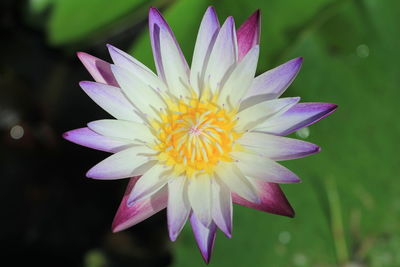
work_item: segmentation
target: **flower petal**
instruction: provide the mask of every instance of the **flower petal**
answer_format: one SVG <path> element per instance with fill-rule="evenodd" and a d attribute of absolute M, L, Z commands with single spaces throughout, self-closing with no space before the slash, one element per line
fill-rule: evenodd
<path fill-rule="evenodd" d="M 93 82 L 87 81 L 83 81 L 78 83 L 88 96 L 97 104 L 107 112 L 114 117 L 118 119 L 134 121 L 140 122 L 143 120 L 134 112 L 134 108 L 132 105 L 123 94 L 120 89 L 120 88 L 104 84 Z"/>
<path fill-rule="evenodd" d="M 188 182 L 186 177 L 179 177 L 170 180 L 168 184 L 168 201 L 167 212 L 169 235 L 171 241 L 175 241 L 185 224 L 189 215 L 191 208 L 188 197 L 187 193 L 188 187 Z"/>
<path fill-rule="evenodd" d="M 259 44 L 260 36 L 260 10 L 257 10 L 241 25 L 237 31 L 238 53 L 238 58 L 240 62 L 250 49 L 254 46 Z"/>
<path fill-rule="evenodd" d="M 337 109 L 337 105 L 328 103 L 299 103 L 294 106 L 284 113 L 267 121 L 261 126 L 256 128 L 258 130 L 273 134 L 284 136 L 296 131 L 302 128 L 310 125 L 326 117 L 331 114 Z"/>
<path fill-rule="evenodd" d="M 128 199 L 127 206 L 131 206 L 135 204 L 135 202 L 148 198 L 159 190 L 167 183 L 170 176 L 170 172 L 164 168 L 164 166 L 159 164 L 155 164 L 155 165 L 145 172 L 137 182 L 130 194 Z"/>
<path fill-rule="evenodd" d="M 235 128 L 241 131 L 246 131 L 250 130 L 254 128 L 258 129 L 258 128 L 262 127 L 267 120 L 285 112 L 295 105 L 300 99 L 299 97 L 292 97 L 290 98 L 283 98 L 266 101 L 250 107 L 246 109 L 239 111 Z"/>
<path fill-rule="evenodd" d="M 109 85 L 118 87 L 118 84 L 113 75 L 111 71 L 110 64 L 107 62 L 96 57 L 95 57 L 83 52 L 78 52 L 77 55 L 80 60 L 96 82 L 107 84 Z"/>
<path fill-rule="evenodd" d="M 224 78 L 233 68 L 237 60 L 237 42 L 234 21 L 233 17 L 228 17 L 224 24 L 222 26 L 219 32 L 210 55 L 210 56 L 205 73 L 204 80 L 205 78 L 205 84 L 210 87 L 211 91 L 215 92 L 217 89 L 222 87 Z"/>
<path fill-rule="evenodd" d="M 278 183 L 295 183 L 300 182 L 300 179 L 292 172 L 288 169 L 270 159 L 253 154 L 248 153 L 244 152 L 231 152 L 231 156 L 238 161 L 236 163 L 238 167 L 243 173 L 245 175 L 252 178 L 260 179 L 264 181 Z"/>
<path fill-rule="evenodd" d="M 150 197 L 137 202 L 128 208 L 127 201 L 130 193 L 135 185 L 137 181 L 140 177 L 138 175 L 137 177 L 131 178 L 128 185 L 122 200 L 112 223 L 112 231 L 115 233 L 126 229 L 134 225 L 143 221 L 166 207 L 167 203 L 168 193 L 167 189 L 165 187 Z"/>
<path fill-rule="evenodd" d="M 181 96 L 179 95 L 187 96 L 191 96 L 189 81 L 189 69 L 186 60 L 182 61 L 180 48 L 179 48 L 171 35 L 169 31 L 161 29 L 160 32 L 160 52 L 164 73 L 165 77 L 165 81 L 168 87 L 169 92 L 176 96 Z"/>
<path fill-rule="evenodd" d="M 215 177 L 212 184 L 212 216 L 213 220 L 216 224 L 224 233 L 228 238 L 231 238 L 232 232 L 232 203 L 231 192 L 227 186 L 219 179 Z"/>
<path fill-rule="evenodd" d="M 111 68 L 122 90 L 137 109 L 141 112 L 146 116 L 149 115 L 155 117 L 159 114 L 156 113 L 160 110 L 158 109 L 165 107 L 165 104 L 162 99 L 159 93 L 154 89 L 137 77 L 132 73 L 123 68 L 119 67 L 115 65 L 112 65 Z"/>
<path fill-rule="evenodd" d="M 202 174 L 197 176 L 190 180 L 188 188 L 188 195 L 189 199 L 193 212 L 202 224 L 206 227 L 210 226 L 211 218 L 211 186 L 210 182 L 211 178 L 206 174 Z"/>
<path fill-rule="evenodd" d="M 127 139 L 132 141 L 136 141 L 136 143 L 142 143 L 144 142 L 149 143 L 153 141 L 154 137 L 150 131 L 149 127 L 146 124 L 128 121 L 116 120 L 104 119 L 106 120 L 99 120 L 88 123 L 88 127 L 95 132 L 104 136 L 110 137 Z"/>
<path fill-rule="evenodd" d="M 127 148 L 132 145 L 132 140 L 119 138 L 113 138 L 104 136 L 97 133 L 86 127 L 85 128 L 81 128 L 69 131 L 63 134 L 63 138 L 71 142 L 94 149 L 103 151 L 108 152 L 115 153 Z"/>
<path fill-rule="evenodd" d="M 287 160 L 305 157 L 306 156 L 320 152 L 320 147 L 314 144 L 307 142 L 295 139 L 277 136 L 264 133 L 256 132 L 250 132 L 245 134 L 236 141 L 247 149 L 261 156 L 267 157 L 271 159 L 276 161 Z"/>
<path fill-rule="evenodd" d="M 236 194 L 232 195 L 233 202 L 240 205 L 246 206 L 246 207 L 266 212 L 290 217 L 294 217 L 295 214 L 293 209 L 278 184 L 266 182 L 261 180 L 247 178 L 250 179 L 259 193 L 260 198 L 260 202 L 258 203 L 251 202 L 243 198 Z"/>
<path fill-rule="evenodd" d="M 282 95 L 284 91 L 288 88 L 295 78 L 300 70 L 304 58 L 296 58 L 285 63 L 258 76 L 254 79 L 252 84 L 250 88 L 247 92 L 245 97 L 246 99 L 242 102 L 243 108 L 251 106 L 267 100 L 275 99 Z"/>
<path fill-rule="evenodd" d="M 110 180 L 117 179 L 126 178 L 143 174 L 148 168 L 153 166 L 157 162 L 149 158 L 154 155 L 154 151 L 144 146 L 134 146 L 114 154 L 100 162 L 89 170 L 86 175 L 89 179 L 90 178 L 105 180 Z"/>
<path fill-rule="evenodd" d="M 206 227 L 197 219 L 195 214 L 193 212 L 190 217 L 190 220 L 193 231 L 198 247 L 205 262 L 208 264 L 210 260 L 212 253 L 214 245 L 216 234 L 216 226 L 212 221 L 211 224 L 207 227 Z"/>
<path fill-rule="evenodd" d="M 215 171 L 219 179 L 221 179 L 228 187 L 231 192 L 234 192 L 246 199 L 252 202 L 258 202 L 259 199 L 255 190 L 253 186 L 236 166 L 234 163 L 220 162 L 217 167 Z"/>
<path fill-rule="evenodd" d="M 237 107 L 240 101 L 246 92 L 249 88 L 254 78 L 257 66 L 258 59 L 259 55 L 259 46 L 257 45 L 251 49 L 239 64 L 237 64 L 232 72 L 221 90 L 220 95 L 218 99 L 220 105 L 224 103 L 230 104 L 234 107 Z"/>
<path fill-rule="evenodd" d="M 160 31 L 167 31 L 170 36 L 174 41 L 176 49 L 179 53 L 180 59 L 180 63 L 185 64 L 189 74 L 189 69 L 187 65 L 186 61 L 180 48 L 169 26 L 165 20 L 157 9 L 152 6 L 149 10 L 149 28 L 150 36 L 153 52 L 154 57 L 158 75 L 166 82 L 166 78 L 163 65 L 161 53 L 160 40 Z"/>
<path fill-rule="evenodd" d="M 204 86 L 204 73 L 214 44 L 220 28 L 220 26 L 217 15 L 213 7 L 208 7 L 208 8 L 204 15 L 200 26 L 195 45 L 191 67 L 190 80 L 191 85 L 196 92 L 200 92 Z"/>
<path fill-rule="evenodd" d="M 107 46 L 114 63 L 118 66 L 124 68 L 130 72 L 134 73 L 134 76 L 139 78 L 145 83 L 153 89 L 161 91 L 165 91 L 166 89 L 164 83 L 146 66 L 136 59 L 130 55 L 119 49 L 109 44 Z"/>

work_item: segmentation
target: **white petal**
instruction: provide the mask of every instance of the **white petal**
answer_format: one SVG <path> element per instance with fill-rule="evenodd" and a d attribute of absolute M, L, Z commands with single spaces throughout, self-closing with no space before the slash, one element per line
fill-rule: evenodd
<path fill-rule="evenodd" d="M 270 159 L 253 154 L 249 153 L 241 152 L 231 152 L 231 156 L 238 160 L 236 164 L 243 174 L 250 177 L 260 179 L 268 182 L 279 183 L 295 183 L 300 182 L 300 179 L 292 172 L 288 169 Z"/>
<path fill-rule="evenodd" d="M 144 142 L 152 142 L 154 139 L 154 137 L 150 131 L 149 127 L 146 124 L 134 122 L 118 120 L 110 120 L 107 119 L 95 121 L 88 123 L 88 127 L 92 130 L 99 134 L 106 136 L 134 140 Z"/>
<path fill-rule="evenodd" d="M 157 112 L 160 108 L 164 108 L 165 104 L 162 99 L 159 93 L 141 80 L 139 77 L 137 77 L 132 73 L 122 68 L 115 65 L 111 65 L 111 68 L 122 90 L 127 96 L 129 99 L 139 111 L 146 115 L 157 116 Z"/>
<path fill-rule="evenodd" d="M 78 83 L 88 96 L 97 104 L 107 112 L 114 117 L 118 119 L 135 121 L 142 122 L 143 120 L 135 113 L 133 105 L 131 104 L 122 92 L 120 88 L 105 84 L 87 81 L 83 81 Z"/>
<path fill-rule="evenodd" d="M 108 48 L 113 61 L 117 66 L 124 68 L 133 74 L 154 89 L 162 91 L 166 90 L 165 86 L 162 80 L 155 74 L 146 66 L 136 59 L 130 55 L 119 49 L 111 45 L 107 45 Z"/>
<path fill-rule="evenodd" d="M 188 182 L 186 177 L 177 177 L 170 180 L 168 184 L 168 201 L 167 212 L 169 235 L 171 240 L 175 241 L 185 224 L 189 215 L 191 208 L 188 197 Z"/>
<path fill-rule="evenodd" d="M 202 20 L 197 37 L 193 55 L 192 63 L 191 67 L 190 80 L 191 85 L 198 93 L 203 88 L 204 84 L 204 72 L 208 62 L 211 51 L 213 46 L 220 27 L 219 22 L 213 7 L 209 7 L 206 12 Z"/>
<path fill-rule="evenodd" d="M 126 178 L 141 175 L 145 172 L 147 168 L 156 162 L 156 161 L 149 159 L 155 155 L 154 150 L 148 148 L 143 146 L 134 146 L 114 154 L 111 156 L 105 159 L 93 167 L 87 172 L 86 176 L 90 178 L 108 180 Z"/>
<path fill-rule="evenodd" d="M 243 110 L 239 112 L 237 116 L 238 120 L 235 128 L 240 131 L 244 131 L 259 127 L 260 125 L 268 119 L 283 113 L 289 109 L 297 103 L 301 99 L 298 97 L 293 97 L 291 98 L 284 98 L 266 101 L 253 106 Z"/>
<path fill-rule="evenodd" d="M 189 73 L 186 62 L 182 62 L 182 57 L 181 59 L 180 53 L 174 41 L 168 31 L 160 29 L 160 46 L 161 56 L 165 77 L 169 92 L 176 96 L 190 96 L 189 83 Z"/>
<path fill-rule="evenodd" d="M 231 192 L 229 189 L 219 178 L 215 177 L 212 183 L 212 216 L 213 220 L 220 229 L 224 232 L 227 237 L 231 238 L 232 224 L 232 203 Z"/>
<path fill-rule="evenodd" d="M 210 86 L 211 91 L 215 91 L 218 88 L 222 87 L 223 79 L 232 69 L 237 61 L 237 45 L 236 32 L 233 17 L 228 17 L 219 32 L 212 50 L 208 64 L 206 69 L 204 78 L 206 83 Z"/>
<path fill-rule="evenodd" d="M 300 70 L 303 59 L 301 58 L 296 58 L 285 63 L 258 76 L 255 78 L 249 91 L 247 92 L 246 97 L 250 97 L 254 96 L 267 95 L 271 99 L 278 98 L 288 87 L 293 81 Z"/>
<path fill-rule="evenodd" d="M 257 132 L 249 132 L 240 137 L 237 142 L 242 145 L 246 148 L 261 156 L 267 157 L 275 161 L 292 159 L 304 157 L 318 152 L 321 150 L 317 145 L 307 142 L 295 139 L 271 135 L 269 134 Z"/>
<path fill-rule="evenodd" d="M 219 178 L 228 186 L 231 191 L 252 202 L 259 202 L 258 196 L 253 186 L 247 179 L 243 174 L 240 169 L 238 169 L 234 163 L 220 162 L 216 169 L 216 173 Z"/>
<path fill-rule="evenodd" d="M 230 103 L 234 107 L 236 107 L 249 88 L 254 78 L 257 66 L 258 59 L 259 53 L 259 45 L 255 45 L 246 55 L 239 64 L 237 64 L 235 68 L 224 85 L 218 98 L 219 104 Z"/>
<path fill-rule="evenodd" d="M 167 183 L 170 176 L 170 171 L 166 169 L 164 165 L 155 164 L 152 168 L 142 175 L 142 177 L 138 180 L 130 194 L 127 202 L 128 206 L 132 206 L 136 202 L 149 197 L 155 193 L 163 187 Z"/>
<path fill-rule="evenodd" d="M 211 221 L 211 182 L 210 184 L 211 177 L 206 174 L 202 174 L 195 177 L 191 178 L 189 182 L 188 193 L 189 200 L 193 210 L 196 216 L 203 225 L 208 227 Z"/>

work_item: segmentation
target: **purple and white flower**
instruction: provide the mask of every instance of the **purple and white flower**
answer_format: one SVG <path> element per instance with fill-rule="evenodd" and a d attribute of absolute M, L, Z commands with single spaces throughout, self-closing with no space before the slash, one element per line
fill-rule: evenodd
<path fill-rule="evenodd" d="M 137 224 L 166 207 L 170 240 L 175 241 L 189 217 L 198 246 L 205 261 L 209 263 L 217 228 L 230 238 L 232 231 L 232 202 L 270 213 L 293 217 L 294 212 L 278 184 L 283 183 L 296 183 L 301 180 L 292 172 L 276 162 L 308 156 L 321 151 L 317 145 L 283 136 L 316 122 L 334 112 L 337 106 L 329 103 L 299 103 L 300 97 L 279 98 L 299 72 L 303 58 L 297 58 L 255 77 L 259 53 L 260 13 L 256 12 L 236 31 L 233 17 L 228 17 L 221 27 L 213 7 L 209 7 L 202 20 L 198 34 L 191 66 L 189 67 L 172 31 L 160 13 L 154 7 L 149 10 L 149 23 L 151 42 L 157 75 L 136 59 L 115 47 L 108 45 L 113 64 L 81 52 L 77 55 L 96 82 L 84 81 L 79 85 L 97 104 L 115 118 L 89 122 L 87 127 L 65 132 L 64 137 L 69 141 L 95 149 L 114 153 L 88 171 L 86 177 L 103 180 L 131 178 L 113 223 L 113 231 L 117 232 Z"/>

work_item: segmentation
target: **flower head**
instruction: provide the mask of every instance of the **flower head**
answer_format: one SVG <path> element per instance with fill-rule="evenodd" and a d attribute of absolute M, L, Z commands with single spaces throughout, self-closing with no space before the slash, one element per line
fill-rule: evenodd
<path fill-rule="evenodd" d="M 232 202 L 267 212 L 294 217 L 294 212 L 279 187 L 278 183 L 295 183 L 301 181 L 294 173 L 276 162 L 303 157 L 320 151 L 319 146 L 303 141 L 282 137 L 323 118 L 335 110 L 337 105 L 325 103 L 299 103 L 300 97 L 278 98 L 296 77 L 302 63 L 302 58 L 297 58 L 255 77 L 256 68 L 259 54 L 260 15 L 257 10 L 237 31 L 232 17 L 228 17 L 221 27 L 212 6 L 206 12 L 201 23 L 190 69 L 170 28 L 156 8 L 151 8 L 149 14 L 150 37 L 157 70 L 157 75 L 133 57 L 108 44 L 113 65 L 85 53 L 77 54 L 96 82 L 83 81 L 79 85 L 94 101 L 115 118 L 90 122 L 87 127 L 70 131 L 64 134 L 65 138 L 75 143 L 114 154 L 89 169 L 87 177 L 105 180 L 131 178 L 128 187 L 113 222 L 113 232 L 121 231 L 142 221 L 162 209 L 167 208 L 168 225 L 170 238 L 174 242 L 189 217 L 200 250 L 205 261 L 209 262 L 217 228 L 221 229 L 227 237 L 231 237 L 232 225 Z"/>

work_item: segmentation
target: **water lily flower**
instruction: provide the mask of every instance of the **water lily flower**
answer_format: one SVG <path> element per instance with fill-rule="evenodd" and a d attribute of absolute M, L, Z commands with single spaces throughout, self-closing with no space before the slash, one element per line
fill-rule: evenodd
<path fill-rule="evenodd" d="M 293 217 L 294 212 L 278 184 L 283 183 L 296 183 L 301 181 L 293 172 L 276 162 L 304 157 L 321 151 L 318 146 L 304 141 L 283 137 L 297 130 L 312 124 L 332 113 L 338 106 L 328 103 L 299 103 L 300 97 L 279 98 L 296 76 L 302 64 L 302 58 L 297 58 L 255 77 L 259 53 L 260 13 L 256 12 L 236 30 L 234 20 L 231 16 L 220 26 L 214 7 L 208 7 L 200 26 L 190 68 L 169 26 L 157 9 L 149 8 L 149 31 L 157 74 L 131 56 L 113 46 L 108 45 L 113 65 L 82 52 L 77 55 L 96 82 L 84 81 L 79 84 L 87 95 L 114 118 L 90 122 L 86 127 L 66 132 L 63 137 L 74 143 L 113 154 L 86 172 L 89 178 L 104 180 L 131 178 L 112 225 L 113 231 L 117 232 L 137 224 L 166 207 L 170 240 L 174 242 L 189 218 L 200 251 L 205 261 L 209 262 L 214 243 L 217 227 L 229 238 L 232 233 L 232 203 L 271 213 Z"/>

